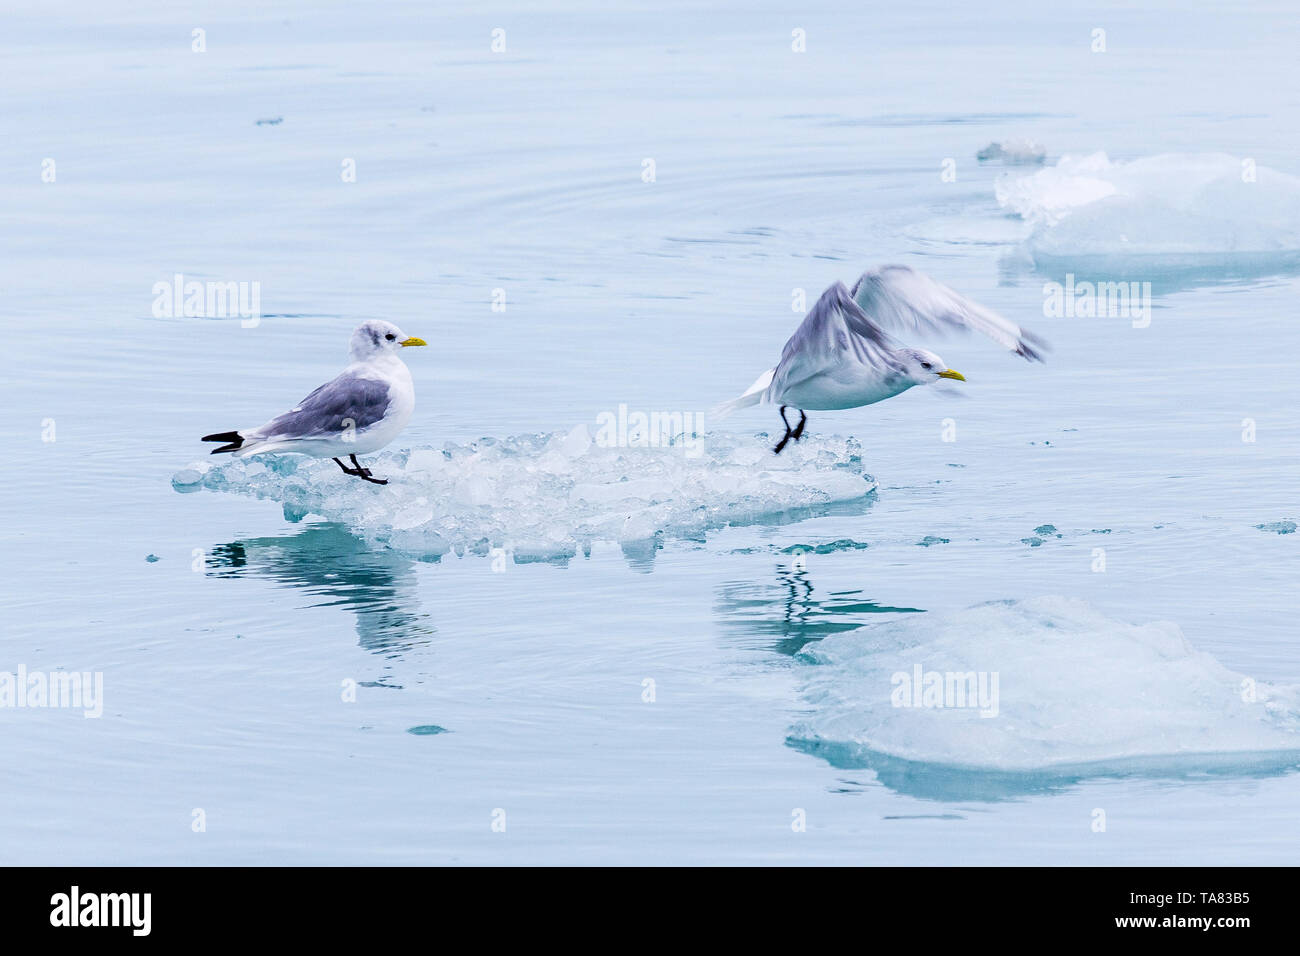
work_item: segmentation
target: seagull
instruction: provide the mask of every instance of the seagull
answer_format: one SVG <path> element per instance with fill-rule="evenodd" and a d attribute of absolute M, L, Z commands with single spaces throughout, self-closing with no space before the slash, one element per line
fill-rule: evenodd
<path fill-rule="evenodd" d="M 394 324 L 380 320 L 366 321 L 352 333 L 350 344 L 351 363 L 336 378 L 314 390 L 294 408 L 258 427 L 203 436 L 202 441 L 225 443 L 211 454 L 230 452 L 236 458 L 272 452 L 288 452 L 319 458 L 332 457 L 345 474 L 380 485 L 389 483 L 359 464 L 356 455 L 374 452 L 390 443 L 403 430 L 414 410 L 414 391 L 411 373 L 398 354 L 399 348 L 428 345 L 423 339 L 407 336 Z M 351 459 L 351 469 L 338 457 L 345 454 Z"/>
<path fill-rule="evenodd" d="M 851 291 L 838 281 L 828 287 L 787 342 L 777 366 L 764 372 L 744 394 L 713 409 L 714 418 L 757 404 L 777 404 L 786 432 L 773 451 L 779 454 L 790 440 L 799 441 L 807 423 L 806 410 L 837 410 L 870 405 L 892 397 L 916 385 L 932 384 L 944 378 L 965 382 L 965 376 L 949 367 L 935 352 L 903 346 L 887 331 L 925 333 L 977 330 L 1028 361 L 1044 361 L 1040 351 L 1049 349 L 1042 339 L 906 265 L 888 265 L 864 272 Z M 793 429 L 785 416 L 788 406 L 800 411 L 800 420 Z"/>

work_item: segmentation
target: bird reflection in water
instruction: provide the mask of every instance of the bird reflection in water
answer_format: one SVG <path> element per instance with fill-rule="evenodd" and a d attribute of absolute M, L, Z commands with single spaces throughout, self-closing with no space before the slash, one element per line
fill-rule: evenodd
<path fill-rule="evenodd" d="M 833 634 L 856 629 L 873 621 L 877 615 L 922 612 L 919 608 L 885 605 L 872 600 L 860 589 L 818 592 L 803 561 L 796 560 L 787 565 L 778 565 L 775 583 L 747 581 L 725 582 L 719 589 L 714 609 L 724 630 L 747 639 L 758 638 L 755 644 L 788 655 L 795 655 L 807 644 Z"/>
<path fill-rule="evenodd" d="M 418 645 L 428 643 L 436 631 L 427 614 L 419 610 L 413 559 L 388 549 L 373 548 L 335 523 L 315 523 L 295 535 L 243 539 L 213 547 L 208 557 L 208 574 L 215 577 L 260 576 L 321 599 L 306 606 L 313 607 L 342 607 L 354 613 L 360 646 L 372 652 L 394 658 Z"/>

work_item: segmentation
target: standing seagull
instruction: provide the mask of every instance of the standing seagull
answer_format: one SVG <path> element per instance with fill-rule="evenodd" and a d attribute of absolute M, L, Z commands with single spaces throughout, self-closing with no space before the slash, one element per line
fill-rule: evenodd
<path fill-rule="evenodd" d="M 428 345 L 423 339 L 407 336 L 396 326 L 383 320 L 369 320 L 353 331 L 350 346 L 351 364 L 333 380 L 317 388 L 293 409 L 256 428 L 208 435 L 201 441 L 226 443 L 212 451 L 212 455 L 229 451 L 235 457 L 272 452 L 296 453 L 319 458 L 332 457 L 344 473 L 377 484 L 387 484 L 387 479 L 376 478 L 358 462 L 356 455 L 374 452 L 390 443 L 408 423 L 414 408 L 414 390 L 410 371 L 398 355 L 398 348 Z M 338 456 L 345 454 L 351 459 L 351 469 Z"/>
<path fill-rule="evenodd" d="M 938 355 L 922 349 L 905 347 L 886 331 L 926 333 L 976 329 L 1026 360 L 1043 361 L 1039 349 L 1048 349 L 1043 340 L 906 265 L 888 265 L 863 273 L 851 292 L 838 280 L 825 291 L 786 344 L 777 367 L 764 372 L 744 394 L 713 409 L 715 418 L 757 404 L 778 404 L 786 432 L 773 451 L 779 454 L 790 440 L 800 440 L 807 421 L 805 410 L 847 409 L 880 402 L 917 385 L 931 384 L 941 379 L 966 380 L 962 374 L 947 367 Z M 793 429 L 785 418 L 787 406 L 800 410 L 800 420 Z"/>

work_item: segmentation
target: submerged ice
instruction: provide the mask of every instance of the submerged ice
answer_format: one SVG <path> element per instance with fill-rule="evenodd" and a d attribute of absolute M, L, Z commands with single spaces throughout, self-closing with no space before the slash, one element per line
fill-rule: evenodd
<path fill-rule="evenodd" d="M 289 456 L 195 464 L 175 474 L 172 485 L 182 493 L 204 489 L 250 495 L 282 502 L 287 516 L 314 514 L 343 524 L 364 539 L 414 553 L 436 555 L 450 551 L 486 553 L 499 547 L 519 560 L 569 556 L 597 541 L 637 542 L 661 536 L 690 537 L 728 525 L 757 523 L 864 499 L 877 487 L 863 467 L 858 443 L 852 439 L 813 435 L 775 457 L 768 442 L 751 437 L 710 433 L 661 447 L 608 447 L 595 441 L 584 425 L 568 433 L 479 440 L 468 444 L 385 453 L 364 462 L 391 483 L 379 487 L 344 475 L 332 461 Z"/>
<path fill-rule="evenodd" d="M 791 737 L 794 744 L 822 754 L 871 763 L 871 757 L 980 770 L 1016 772 L 1138 765 L 1178 758 L 1195 763 L 1229 755 L 1239 762 L 1252 756 L 1288 754 L 1300 763 L 1300 688 L 1271 686 L 1229 670 L 1208 654 L 1194 650 L 1174 623 L 1129 624 L 1108 618 L 1082 601 L 1055 597 L 985 604 L 944 616 L 916 615 L 831 636 L 800 652 L 810 667 L 803 690 L 812 712 Z"/>

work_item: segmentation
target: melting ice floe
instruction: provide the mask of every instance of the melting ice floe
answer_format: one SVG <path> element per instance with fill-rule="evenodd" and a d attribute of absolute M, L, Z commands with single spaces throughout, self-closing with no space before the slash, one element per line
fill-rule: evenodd
<path fill-rule="evenodd" d="M 251 495 L 283 502 L 287 516 L 313 514 L 342 523 L 364 539 L 422 555 L 505 548 L 519 560 L 564 557 L 597 541 L 637 542 L 663 535 L 688 538 L 731 524 L 751 524 L 862 500 L 877 487 L 864 471 L 857 440 L 813 435 L 774 457 L 767 440 L 710 433 L 670 447 L 604 447 L 594 442 L 584 425 L 568 433 L 481 440 L 468 444 L 385 453 L 363 462 L 377 475 L 391 480 L 383 487 L 345 476 L 332 461 L 283 456 L 196 464 L 174 475 L 173 486 L 183 492 L 205 489 Z"/>
<path fill-rule="evenodd" d="M 1226 154 L 1165 154 L 1116 163 L 1101 152 L 1086 156 L 1065 156 L 1055 165 L 1027 175 L 1003 174 L 995 185 L 998 204 L 1021 217 L 1032 229 L 1026 244 L 1035 261 L 1086 256 L 1109 258 L 1137 256 L 1156 257 L 1173 266 L 1193 266 L 1224 262 L 1249 265 L 1292 264 L 1300 260 L 1300 179 Z"/>
<path fill-rule="evenodd" d="M 792 743 L 845 765 L 872 764 L 872 757 L 976 770 L 1010 772 L 1104 770 L 1160 765 L 1211 766 L 1228 756 L 1236 766 L 1291 760 L 1300 767 L 1300 688 L 1272 686 L 1228 670 L 1209 655 L 1192 649 L 1175 623 L 1132 625 L 1107 618 L 1082 601 L 1057 597 L 986 604 L 948 615 L 916 615 L 825 638 L 799 655 L 811 663 L 803 690 L 812 713 L 792 734 Z M 984 685 L 991 693 L 976 707 L 907 705 L 928 701 L 900 695 L 900 673 L 914 679 L 918 667 L 923 674 L 990 675 Z"/>

